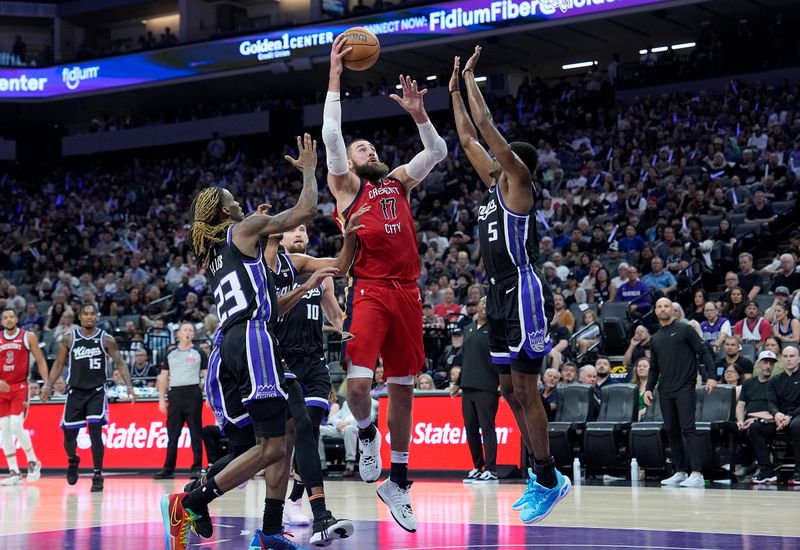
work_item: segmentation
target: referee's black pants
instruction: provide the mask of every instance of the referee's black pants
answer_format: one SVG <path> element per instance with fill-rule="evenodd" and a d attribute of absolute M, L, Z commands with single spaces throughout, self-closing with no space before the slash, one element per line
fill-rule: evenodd
<path fill-rule="evenodd" d="M 659 391 L 659 397 L 664 426 L 667 432 L 672 454 L 672 458 L 675 471 L 682 471 L 687 472 L 691 470 L 700 471 L 702 466 L 702 445 L 696 431 L 695 418 L 696 395 L 694 386 L 686 386 L 677 390 L 668 392 Z M 684 438 L 687 442 L 684 447 Z"/>
<path fill-rule="evenodd" d="M 164 470 L 171 472 L 175 469 L 177 458 L 179 440 L 184 423 L 189 427 L 193 455 L 192 470 L 199 470 L 202 466 L 202 407 L 203 401 L 201 391 L 198 385 L 171 387 L 168 392 L 167 430 L 168 438 L 167 451 Z"/>
<path fill-rule="evenodd" d="M 498 409 L 499 395 L 495 392 L 466 388 L 462 388 L 462 412 L 464 419 L 467 440 L 474 468 L 479 470 L 484 469 L 496 473 L 497 449 L 497 440 L 495 426 L 495 420 Z M 481 431 L 483 435 L 483 446 L 481 442 Z"/>

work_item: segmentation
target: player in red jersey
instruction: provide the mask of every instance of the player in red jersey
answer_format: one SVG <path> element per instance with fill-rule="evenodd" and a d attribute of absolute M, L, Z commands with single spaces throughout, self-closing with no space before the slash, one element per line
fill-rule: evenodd
<path fill-rule="evenodd" d="M 380 435 L 370 419 L 371 403 L 370 392 L 374 369 L 379 355 L 383 358 L 389 397 L 388 423 L 391 434 L 391 475 L 378 487 L 378 495 L 388 506 L 395 520 L 407 531 L 413 532 L 417 529 L 408 493 L 411 484 L 407 477 L 414 378 L 425 363 L 422 334 L 422 303 L 417 281 L 420 275 L 420 264 L 412 214 L 409 204 L 409 193 L 447 154 L 446 142 L 437 134 L 426 113 L 423 99 L 427 90 L 419 90 L 416 80 L 400 75 L 402 96 L 391 94 L 391 98 L 412 116 L 418 127 L 424 149 L 408 163 L 392 170 L 380 161 L 375 146 L 365 140 L 355 140 L 346 150 L 341 129 L 340 78 L 343 69 L 342 58 L 350 49 L 340 35 L 333 43 L 328 91 L 324 108 L 322 132 L 327 154 L 328 182 L 336 203 L 335 217 L 342 228 L 353 213 L 366 205 L 372 206 L 360 221 L 366 227 L 359 232 L 357 255 L 349 273 L 351 279 L 347 294 L 344 331 L 349 338 L 344 342 L 341 357 L 347 371 L 348 385 L 348 404 L 359 426 L 360 475 L 367 482 L 377 481 L 381 472 Z"/>
<path fill-rule="evenodd" d="M 22 479 L 16 457 L 16 450 L 13 440 L 15 436 L 20 443 L 28 461 L 27 481 L 37 481 L 41 474 L 41 464 L 35 455 L 29 434 L 22 428 L 28 399 L 28 377 L 31 354 L 36 360 L 40 376 L 47 384 L 48 374 L 48 366 L 39 345 L 38 337 L 33 333 L 17 327 L 18 319 L 15 310 L 9 308 L 2 311 L 3 334 L 0 338 L 0 363 L 3 367 L 0 371 L 0 436 L 10 472 L 9 476 L 0 483 L 5 486 L 22 484 Z"/>

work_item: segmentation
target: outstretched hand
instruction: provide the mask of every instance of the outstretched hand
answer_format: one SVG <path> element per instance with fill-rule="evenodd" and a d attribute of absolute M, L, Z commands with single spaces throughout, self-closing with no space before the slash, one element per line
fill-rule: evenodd
<path fill-rule="evenodd" d="M 407 112 L 413 115 L 424 111 L 424 103 L 423 98 L 427 93 L 428 89 L 419 89 L 417 81 L 408 76 L 400 75 L 399 79 L 402 90 L 402 97 L 392 93 L 389 97 L 401 106 Z"/>
<path fill-rule="evenodd" d="M 462 72 L 462 75 L 466 77 L 466 74 L 471 71 L 474 72 L 474 69 L 479 59 L 481 52 L 481 46 L 476 46 L 473 54 L 466 63 Z"/>
<path fill-rule="evenodd" d="M 459 90 L 459 76 L 460 56 L 454 56 L 454 66 L 452 74 L 450 80 L 448 84 L 448 89 L 450 93 L 454 92 Z"/>
<path fill-rule="evenodd" d="M 338 276 L 340 273 L 338 268 L 332 266 L 319 268 L 310 276 L 304 286 L 309 290 L 319 287 L 321 285 L 325 278 Z"/>
<path fill-rule="evenodd" d="M 345 236 L 357 232 L 366 226 L 363 224 L 359 224 L 360 219 L 366 212 L 370 210 L 371 206 L 368 204 L 363 206 L 351 216 L 346 225 L 344 233 Z"/>
<path fill-rule="evenodd" d="M 352 47 L 347 46 L 347 40 L 343 33 L 336 37 L 333 43 L 330 56 L 331 64 L 330 73 L 339 76 L 343 71 L 343 59 L 346 54 L 352 51 Z"/>
<path fill-rule="evenodd" d="M 315 170 L 317 165 L 317 144 L 316 140 L 312 140 L 310 134 L 305 133 L 302 138 L 298 135 L 297 139 L 297 143 L 299 154 L 297 160 L 289 155 L 285 155 L 284 159 L 289 162 L 298 170 L 302 172 L 308 169 Z"/>

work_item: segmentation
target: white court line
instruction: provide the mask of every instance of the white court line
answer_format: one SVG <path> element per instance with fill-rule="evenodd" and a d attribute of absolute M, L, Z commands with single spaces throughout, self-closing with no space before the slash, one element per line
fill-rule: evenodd
<path fill-rule="evenodd" d="M 621 548 L 620 544 L 609 545 L 603 544 L 578 544 L 572 543 L 568 544 L 558 543 L 531 543 L 527 544 L 510 544 L 474 545 L 470 545 L 469 548 L 536 548 L 540 547 L 545 548 L 555 547 L 574 548 Z M 623 545 L 624 548 L 634 549 L 657 550 L 721 550 L 718 548 L 680 547 L 664 546 L 645 546 Z M 457 546 L 441 546 L 411 547 L 399 548 L 394 550 L 437 550 L 464 549 L 462 544 Z"/>
<path fill-rule="evenodd" d="M 208 546 L 230 541 L 231 539 L 220 539 L 220 540 L 204 542 L 199 543 L 189 546 L 198 546 L 196 547 L 204 546 Z"/>

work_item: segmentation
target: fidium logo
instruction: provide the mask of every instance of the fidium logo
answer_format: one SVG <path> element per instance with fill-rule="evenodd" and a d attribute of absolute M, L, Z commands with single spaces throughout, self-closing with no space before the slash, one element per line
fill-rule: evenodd
<path fill-rule="evenodd" d="M 76 90 L 82 81 L 92 79 L 98 78 L 100 67 L 96 66 L 83 68 L 76 66 L 72 68 L 64 68 L 62 71 L 62 80 L 69 90 Z"/>

